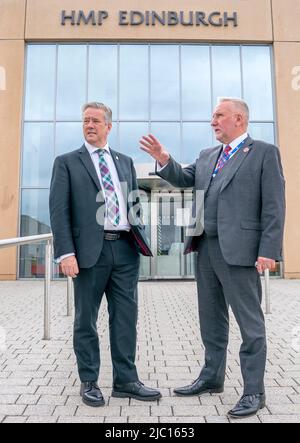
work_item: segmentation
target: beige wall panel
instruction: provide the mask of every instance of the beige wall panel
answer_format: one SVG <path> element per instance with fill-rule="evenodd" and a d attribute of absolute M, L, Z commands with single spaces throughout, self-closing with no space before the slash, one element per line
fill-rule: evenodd
<path fill-rule="evenodd" d="M 138 39 L 143 40 L 196 40 L 219 41 L 273 41 L 270 0 L 226 0 L 205 0 L 200 2 L 196 0 L 189 0 L 185 2 L 181 0 L 129 0 L 125 2 L 106 0 L 101 1 L 95 0 L 54 0 L 50 1 L 27 0 L 27 10 L 26 39 L 31 40 L 53 39 L 66 40 L 95 40 L 99 39 L 122 40 Z M 208 14 L 217 11 L 223 12 L 227 11 L 230 16 L 235 10 L 238 14 L 238 26 L 234 27 L 231 23 L 228 27 L 198 26 L 163 26 L 159 24 L 155 26 L 119 26 L 118 14 L 120 10 L 133 11 L 155 11 L 159 13 L 163 11 L 202 11 Z M 93 26 L 91 23 L 87 25 L 73 26 L 70 23 L 64 26 L 60 25 L 61 11 L 65 10 L 70 13 L 73 9 L 78 12 L 81 8 L 87 15 L 90 10 L 103 10 L 108 12 L 109 16 L 102 26 Z"/>
<path fill-rule="evenodd" d="M 299 23 L 300 15 L 300 0 L 272 0 L 273 11 L 274 31 L 274 41 L 289 41 L 300 42 L 300 27 Z"/>
<path fill-rule="evenodd" d="M 2 72 L 2 84 L 0 87 L 0 156 L 1 160 L 0 165 L 0 239 L 16 237 L 17 233 L 19 200 L 19 180 L 20 160 L 21 128 L 23 86 L 24 41 L 13 40 L 15 41 L 0 41 L 0 72 Z M 16 274 L 16 254 L 15 249 L 9 249 L 0 251 L 0 275 L 14 277 Z M 5 72 L 5 80 L 3 78 Z"/>
<path fill-rule="evenodd" d="M 16 275 L 10 275 L 0 274 L 0 281 L 15 281 L 16 279 Z"/>
<path fill-rule="evenodd" d="M 25 25 L 25 18 L 26 0 L 0 0 L 0 39 L 24 39 Z"/>
<path fill-rule="evenodd" d="M 299 228 L 300 210 L 300 172 L 299 168 L 300 162 L 299 134 L 300 126 L 300 43 L 276 43 L 274 47 L 277 88 L 277 95 L 279 138 L 279 142 L 282 154 L 284 168 L 286 180 L 287 214 L 285 236 L 285 267 L 286 277 L 300 275 L 300 232 Z"/>
<path fill-rule="evenodd" d="M 300 273 L 285 273 L 285 279 L 300 279 Z"/>

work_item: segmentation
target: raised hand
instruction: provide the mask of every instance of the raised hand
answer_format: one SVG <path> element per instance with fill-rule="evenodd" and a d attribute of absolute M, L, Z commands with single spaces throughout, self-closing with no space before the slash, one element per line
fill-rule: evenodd
<path fill-rule="evenodd" d="M 148 136 L 143 136 L 140 141 L 141 146 L 140 149 L 146 152 L 151 155 L 154 159 L 158 161 L 161 166 L 165 166 L 169 161 L 170 159 L 170 155 L 165 148 L 153 135 L 149 134 Z"/>

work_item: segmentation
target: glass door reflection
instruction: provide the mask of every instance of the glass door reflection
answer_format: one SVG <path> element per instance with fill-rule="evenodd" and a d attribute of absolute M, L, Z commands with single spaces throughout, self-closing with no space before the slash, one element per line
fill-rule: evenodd
<path fill-rule="evenodd" d="M 152 262 L 152 268 L 151 273 L 153 278 L 194 278 L 194 256 L 184 256 L 184 239 L 185 229 L 182 220 L 183 210 L 187 205 L 187 200 L 191 202 L 191 194 L 187 199 L 185 194 L 177 192 L 152 193 L 152 247 L 154 255 Z"/>
<path fill-rule="evenodd" d="M 145 226 L 145 234 L 148 240 L 151 246 L 151 239 L 150 241 L 151 233 L 151 206 L 150 201 L 151 197 L 151 193 L 144 190 L 140 189 L 140 201 L 142 208 L 142 213 L 143 222 Z M 140 267 L 140 280 L 147 280 L 151 278 L 151 261 L 150 257 L 142 256 L 141 254 L 140 260 L 141 258 Z"/>

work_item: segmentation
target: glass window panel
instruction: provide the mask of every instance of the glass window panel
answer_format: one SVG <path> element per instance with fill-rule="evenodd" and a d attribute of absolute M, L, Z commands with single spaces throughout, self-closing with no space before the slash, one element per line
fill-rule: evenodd
<path fill-rule="evenodd" d="M 253 139 L 262 140 L 269 143 L 274 144 L 275 142 L 274 128 L 274 124 L 272 123 L 250 123 L 248 132 Z"/>
<path fill-rule="evenodd" d="M 42 244 L 37 244 L 21 246 L 20 249 L 19 272 L 20 278 L 44 278 L 45 274 L 45 243 L 40 243 Z"/>
<path fill-rule="evenodd" d="M 119 127 L 120 135 L 120 145 L 118 150 L 129 156 L 133 158 L 134 162 L 139 163 L 149 163 L 150 156 L 143 151 L 138 147 L 140 146 L 139 141 L 142 136 L 148 134 L 148 123 L 143 123 L 138 122 L 134 123 L 120 123 Z"/>
<path fill-rule="evenodd" d="M 183 120 L 206 120 L 211 118 L 211 82 L 210 63 L 209 46 L 191 46 L 182 46 L 181 50 L 182 72 L 182 104 Z"/>
<path fill-rule="evenodd" d="M 60 265 L 53 262 L 52 265 L 52 277 L 54 280 L 57 279 L 61 278 L 64 279 L 66 278 L 62 272 L 61 271 Z"/>
<path fill-rule="evenodd" d="M 151 277 L 150 268 L 150 258 L 145 256 L 140 256 L 140 265 L 139 278 L 142 279 L 147 279 L 147 280 Z"/>
<path fill-rule="evenodd" d="M 195 162 L 198 157 L 201 150 L 205 148 L 211 147 L 213 143 L 212 136 L 212 132 L 211 127 L 209 123 L 183 123 L 183 146 L 181 159 L 183 164 L 190 164 Z"/>
<path fill-rule="evenodd" d="M 145 227 L 145 234 L 150 244 L 151 232 L 151 197 L 150 193 L 146 193 L 145 191 L 140 191 L 140 199 L 142 207 L 143 213 L 143 220 Z M 140 278 L 150 278 L 150 257 L 141 256 L 140 269 Z"/>
<path fill-rule="evenodd" d="M 180 116 L 179 66 L 179 47 L 170 45 L 152 45 L 151 50 L 151 116 L 153 120 L 179 120 Z"/>
<path fill-rule="evenodd" d="M 180 123 L 155 123 L 157 122 L 151 124 L 151 133 L 165 146 L 168 151 L 177 161 L 181 162 L 180 149 Z"/>
<path fill-rule="evenodd" d="M 27 70 L 26 79 L 25 120 L 52 120 L 54 116 L 55 90 L 55 78 L 56 56 L 56 45 L 27 45 Z"/>
<path fill-rule="evenodd" d="M 49 200 L 49 190 L 41 189 L 23 189 L 22 192 L 21 215 L 21 236 L 27 236 L 43 234 L 50 232 Z"/>
<path fill-rule="evenodd" d="M 72 151 L 80 148 L 83 144 L 85 140 L 84 139 L 83 131 L 81 122 L 69 122 L 65 123 L 56 123 L 56 148 L 55 157 Z M 117 136 L 117 125 L 118 124 L 114 123 L 110 134 L 108 139 L 110 146 L 114 149 L 118 149 Z"/>
<path fill-rule="evenodd" d="M 81 112 L 82 106 L 86 101 L 86 65 L 87 49 L 86 45 L 60 45 L 58 52 L 58 67 L 57 90 L 57 120 L 81 120 Z"/>
<path fill-rule="evenodd" d="M 82 128 L 82 122 L 76 122 L 72 123 L 56 123 L 56 146 L 55 157 L 75 150 L 80 148 L 84 142 L 84 138 Z"/>
<path fill-rule="evenodd" d="M 272 81 L 270 54 L 270 47 L 248 46 L 244 46 L 242 49 L 243 71 L 244 91 L 244 98 L 248 104 L 250 109 L 250 116 L 251 120 L 273 120 L 273 104 Z"/>
<path fill-rule="evenodd" d="M 196 269 L 197 253 L 191 253 L 184 256 L 185 258 L 185 272 L 186 272 L 185 276 L 190 278 L 194 278 L 196 273 Z M 188 209 L 190 211 L 190 215 L 192 213 L 193 199 L 192 194 L 190 193 L 184 192 L 184 202 L 183 207 Z M 186 237 L 186 228 L 184 228 L 184 234 Z"/>
<path fill-rule="evenodd" d="M 213 104 L 216 105 L 219 97 L 241 97 L 242 93 L 241 86 L 241 75 L 240 54 L 240 50 L 239 46 L 212 46 L 212 51 L 213 97 Z"/>
<path fill-rule="evenodd" d="M 185 255 L 186 265 L 186 277 L 193 278 L 195 278 L 196 273 L 197 257 L 197 253 L 191 253 L 187 255 Z"/>
<path fill-rule="evenodd" d="M 38 235 L 50 233 L 50 221 L 48 205 L 49 195 L 49 190 L 43 190 L 23 190 L 22 193 L 21 218 L 21 236 L 25 236 Z M 20 277 L 33 278 L 40 278 L 44 277 L 45 269 L 45 244 L 34 244 L 20 247 Z"/>
<path fill-rule="evenodd" d="M 115 122 L 113 122 L 112 128 L 108 138 L 109 145 L 112 149 L 119 150 L 118 133 L 118 124 Z"/>
<path fill-rule="evenodd" d="M 49 187 L 50 183 L 52 165 L 54 157 L 54 131 L 52 123 L 25 123 L 24 127 L 24 131 L 22 177 L 22 187 Z"/>
<path fill-rule="evenodd" d="M 175 197 L 173 197 L 167 194 L 158 199 L 158 218 L 157 222 L 158 226 L 157 243 L 157 276 L 170 277 L 168 276 L 180 277 L 184 275 L 184 260 L 183 251 L 184 247 L 182 233 L 182 227 L 176 225 L 176 221 L 177 211 L 182 208 L 181 196 Z"/>
<path fill-rule="evenodd" d="M 112 110 L 114 118 L 117 118 L 117 90 L 118 68 L 118 53 L 116 45 L 91 45 L 89 49 L 89 70 L 88 101 L 99 101 L 109 106 Z"/>
<path fill-rule="evenodd" d="M 81 119 L 81 107 L 87 101 L 86 92 L 90 101 L 101 101 L 111 106 L 115 121 L 109 138 L 110 146 L 134 158 L 140 169 L 145 162 L 153 170 L 153 160 L 139 148 L 139 140 L 142 135 L 149 133 L 149 120 L 153 121 L 150 132 L 157 136 L 177 160 L 185 164 L 193 163 L 201 150 L 216 143 L 208 121 L 211 117 L 211 90 L 215 106 L 218 96 L 240 97 L 244 90 L 244 96 L 250 107 L 251 121 L 249 132 L 252 137 L 274 143 L 275 124 L 263 121 L 273 121 L 272 76 L 269 46 L 242 46 L 243 88 L 241 86 L 240 45 L 223 46 L 191 45 L 185 44 L 181 46 L 181 69 L 179 65 L 179 45 L 151 45 L 150 70 L 151 79 L 149 79 L 149 46 L 145 44 L 140 45 L 94 44 L 89 46 L 85 44 L 71 45 L 62 44 L 56 49 L 56 45 L 29 45 L 27 51 L 26 97 L 24 117 L 27 122 L 24 127 L 22 187 L 49 188 L 53 157 L 74 150 L 82 146 L 84 140 Z M 185 259 L 182 255 L 183 228 L 176 227 L 162 225 L 163 242 L 158 259 L 158 272 L 163 277 L 170 276 L 193 275 L 194 256 L 190 255 Z M 49 231 L 48 189 L 23 189 L 21 204 L 21 235 L 41 234 Z M 31 245 L 20 248 L 20 277 L 44 277 L 44 245 Z M 141 265 L 141 277 L 150 277 L 150 259 L 144 258 Z M 55 100 L 56 50 L 58 50 L 57 96 L 56 124 L 54 104 Z M 180 68 L 182 79 L 181 89 L 182 99 L 182 121 L 180 125 Z M 212 57 L 212 86 L 210 68 L 210 50 Z M 87 50 L 89 51 L 88 82 L 87 77 Z M 151 93 L 151 105 L 149 117 L 149 89 Z M 55 276 L 59 276 L 58 267 L 54 266 Z M 150 214 L 145 210 L 145 218 L 149 220 Z M 150 224 L 146 229 L 150 237 Z M 40 123 L 28 122 L 37 119 Z M 55 125 L 55 139 L 53 134 Z"/>
<path fill-rule="evenodd" d="M 149 81 L 148 58 L 148 46 L 142 45 L 120 45 L 120 114 L 119 118 L 129 120 L 144 120 L 149 118 Z"/>

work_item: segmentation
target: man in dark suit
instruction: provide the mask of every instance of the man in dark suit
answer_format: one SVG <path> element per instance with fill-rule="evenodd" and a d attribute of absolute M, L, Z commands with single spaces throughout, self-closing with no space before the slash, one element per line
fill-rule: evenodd
<path fill-rule="evenodd" d="M 74 279 L 75 301 L 74 346 L 81 383 L 80 393 L 84 403 L 90 406 L 102 406 L 105 402 L 97 382 L 99 377 L 100 363 L 99 341 L 97 331 L 97 319 L 102 298 L 105 292 L 108 304 L 110 340 L 113 369 L 113 397 L 131 397 L 143 401 L 155 400 L 161 397 L 160 392 L 145 386 L 139 381 L 135 364 L 137 308 L 137 288 L 140 260 L 139 253 L 152 256 L 141 220 L 141 211 L 136 174 L 132 159 L 111 149 L 106 139 L 112 127 L 112 111 L 102 103 L 89 103 L 83 107 L 83 129 L 86 143 L 79 149 L 56 158 L 53 169 L 50 193 L 50 215 L 54 241 L 54 252 L 64 274 Z"/>
<path fill-rule="evenodd" d="M 238 323 L 242 337 L 242 343 L 240 351 L 240 362 L 244 385 L 244 394 L 237 404 L 229 413 L 230 417 L 241 418 L 255 414 L 265 406 L 264 376 L 266 360 L 266 338 L 264 318 L 261 306 L 262 293 L 260 275 L 264 270 L 274 268 L 276 260 L 281 260 L 285 211 L 284 180 L 279 151 L 274 145 L 254 140 L 247 133 L 249 110 L 247 104 L 241 100 L 227 98 L 220 101 L 213 114 L 212 125 L 217 139 L 222 145 L 201 151 L 199 157 L 193 165 L 183 168 L 172 158 L 156 138 L 151 135 L 143 137 L 141 141 L 142 148 L 158 161 L 157 174 L 178 188 L 194 187 L 195 193 L 203 190 L 204 200 L 199 211 L 195 206 L 192 214 L 196 214 L 196 231 L 186 238 L 185 253 L 198 250 L 197 277 L 199 313 L 201 334 L 205 349 L 205 363 L 197 380 L 188 386 L 175 389 L 175 394 L 183 396 L 223 392 L 224 386 L 229 327 L 228 305 L 230 306 Z M 204 226 L 198 222 L 204 219 Z M 204 207 L 204 215 L 199 213 Z"/>

